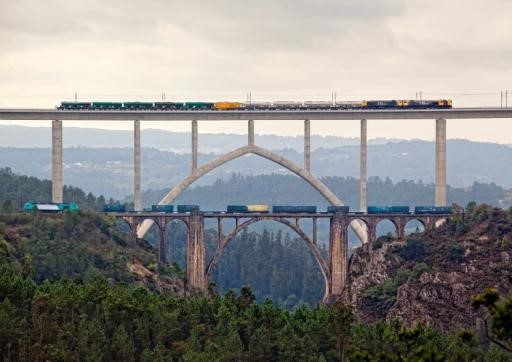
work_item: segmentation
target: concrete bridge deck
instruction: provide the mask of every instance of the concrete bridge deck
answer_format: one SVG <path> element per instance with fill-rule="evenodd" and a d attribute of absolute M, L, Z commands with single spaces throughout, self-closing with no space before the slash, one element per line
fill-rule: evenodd
<path fill-rule="evenodd" d="M 131 121 L 135 120 L 144 121 L 185 121 L 189 120 L 214 121 L 259 120 L 358 120 L 364 119 L 368 120 L 375 119 L 460 119 L 497 118 L 512 118 L 512 108 L 469 108 L 402 110 L 395 109 L 387 110 L 294 110 L 284 111 L 276 110 L 270 111 L 266 110 L 258 111 L 123 111 L 119 110 L 111 111 L 90 111 L 46 109 L 22 109 L 9 108 L 0 110 L 0 120 L 62 120 L 99 121 L 105 120 L 112 121 Z"/>

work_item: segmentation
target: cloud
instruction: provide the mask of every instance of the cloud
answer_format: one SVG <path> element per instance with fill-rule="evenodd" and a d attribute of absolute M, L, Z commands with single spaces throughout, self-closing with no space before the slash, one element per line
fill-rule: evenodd
<path fill-rule="evenodd" d="M 176 98 L 243 98 L 247 90 L 261 98 L 328 98 L 333 89 L 345 98 L 392 97 L 413 97 L 416 90 L 423 90 L 435 98 L 438 93 L 493 92 L 512 87 L 512 31 L 509 16 L 512 12 L 512 2 L 505 0 L 472 1 L 368 0 L 270 0 L 252 1 L 218 0 L 188 1 L 166 0 L 141 1 L 59 0 L 0 0 L 0 100 L 9 105 L 51 106 L 63 98 L 70 98 L 76 91 L 88 98 L 153 99 L 163 91 Z M 468 98 L 453 96 L 458 104 L 470 105 L 498 102 L 495 98 Z"/>

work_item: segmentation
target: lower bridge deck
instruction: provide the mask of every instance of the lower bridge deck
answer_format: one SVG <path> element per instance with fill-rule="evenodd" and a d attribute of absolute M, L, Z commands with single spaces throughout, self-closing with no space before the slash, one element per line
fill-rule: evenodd
<path fill-rule="evenodd" d="M 336 213 L 322 212 L 312 213 L 264 213 L 260 212 L 244 213 L 231 213 L 219 211 L 200 211 L 197 213 L 206 218 L 264 218 L 268 219 L 283 218 L 332 218 Z M 418 217 L 427 217 L 446 218 L 456 215 L 452 213 L 441 214 L 437 213 L 379 213 L 351 212 L 347 213 L 337 213 L 343 216 L 353 219 L 364 217 L 386 218 L 403 217 L 417 218 Z M 151 218 L 156 217 L 185 218 L 190 216 L 194 213 L 183 213 L 147 212 L 105 212 L 105 214 L 117 217 L 142 217 Z"/>

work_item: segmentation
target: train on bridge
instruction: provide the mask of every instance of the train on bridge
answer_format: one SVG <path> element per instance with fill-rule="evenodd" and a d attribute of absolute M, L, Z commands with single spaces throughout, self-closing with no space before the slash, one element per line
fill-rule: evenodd
<path fill-rule="evenodd" d="M 412 100 L 402 99 L 400 100 L 372 100 L 350 101 L 289 101 L 255 102 L 236 102 L 230 101 L 214 102 L 196 101 L 174 102 L 116 102 L 108 101 L 72 102 L 64 101 L 56 107 L 59 110 L 96 111 L 110 111 L 114 110 L 131 111 L 245 111 L 252 111 L 317 110 L 381 110 L 390 109 L 394 110 L 427 109 L 448 109 L 452 108 L 452 99 L 424 100 Z"/>
<path fill-rule="evenodd" d="M 205 211 L 214 213 L 241 214 L 274 213 L 272 214 L 313 214 L 322 213 L 333 214 L 338 212 L 343 213 L 350 213 L 350 206 L 328 206 L 325 211 L 319 211 L 316 205 L 228 205 L 225 211 Z M 408 206 L 368 206 L 367 211 L 368 214 L 406 214 L 410 213 L 419 214 L 451 214 L 453 211 L 452 207 L 422 206 L 416 206 L 413 210 Z M 30 201 L 24 204 L 23 211 L 27 212 L 56 213 L 62 213 L 66 211 L 77 212 L 81 209 L 75 202 L 67 203 L 41 203 Z M 177 205 L 176 208 L 172 205 L 155 205 L 143 210 L 144 213 L 162 213 L 167 214 L 176 212 L 180 214 L 201 211 L 199 205 Z M 128 209 L 125 204 L 116 203 L 104 205 L 103 212 L 110 213 L 115 213 L 136 212 Z"/>
<path fill-rule="evenodd" d="M 225 211 L 205 211 L 208 212 L 234 214 L 232 213 L 243 214 L 271 213 L 276 214 L 309 214 L 324 213 L 331 214 L 339 212 L 346 213 L 350 212 L 349 206 L 328 206 L 325 211 L 318 211 L 318 206 L 310 205 L 228 205 Z M 407 214 L 411 213 L 418 214 L 451 214 L 453 211 L 452 207 L 422 206 L 416 206 L 413 210 L 408 206 L 368 206 L 367 214 Z M 142 211 L 146 213 L 188 213 L 196 211 L 201 211 L 199 205 L 177 205 L 175 210 L 174 205 L 154 205 Z M 126 205 L 115 204 L 111 205 L 105 205 L 104 212 L 133 212 L 126 209 Z"/>

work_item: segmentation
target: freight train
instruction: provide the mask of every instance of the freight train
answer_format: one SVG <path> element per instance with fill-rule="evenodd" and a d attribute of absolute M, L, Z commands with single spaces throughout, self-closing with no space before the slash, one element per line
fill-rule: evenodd
<path fill-rule="evenodd" d="M 226 209 L 225 213 L 249 213 L 263 213 L 306 214 L 310 214 L 319 212 L 316 205 L 273 205 L 273 206 L 257 204 L 258 205 L 228 205 Z M 410 214 L 412 209 L 408 206 L 368 206 L 367 211 L 368 214 Z M 452 207 L 422 206 L 415 206 L 413 214 L 451 214 L 453 211 Z M 149 212 L 174 213 L 174 205 L 153 205 L 144 211 Z M 349 206 L 328 206 L 326 210 L 320 212 L 329 214 L 338 212 L 343 213 L 349 213 L 350 209 Z M 199 205 L 177 205 L 176 210 L 177 213 L 187 213 L 195 211 L 200 211 Z M 222 213 L 222 211 L 213 211 L 215 212 Z"/>
<path fill-rule="evenodd" d="M 308 214 L 317 213 L 317 206 L 311 205 L 271 205 L 228 205 L 225 212 L 228 213 L 268 213 L 272 210 L 272 213 L 297 214 Z M 40 203 L 29 201 L 24 204 L 23 211 L 28 212 L 57 213 L 63 213 L 64 211 L 79 212 L 79 206 L 75 203 Z M 407 214 L 411 211 L 409 206 L 368 206 L 367 211 L 368 214 Z M 415 206 L 413 214 L 451 214 L 453 211 L 452 207 L 422 206 Z M 175 213 L 174 205 L 153 205 L 143 212 L 168 213 Z M 116 203 L 104 205 L 103 212 L 127 212 L 126 205 Z M 176 210 L 177 213 L 189 213 L 201 210 L 199 205 L 177 205 Z M 325 213 L 349 213 L 350 209 L 349 206 L 328 206 Z"/>
<path fill-rule="evenodd" d="M 81 102 L 72 102 L 64 101 L 56 107 L 58 110 L 99 111 L 125 110 L 128 111 L 230 111 L 234 110 L 238 111 L 245 110 L 250 111 L 315 110 L 375 110 L 396 109 L 400 110 L 415 109 L 448 109 L 452 108 L 452 99 L 439 99 L 437 100 L 373 100 L 351 101 L 284 101 L 262 102 L 250 102 L 248 103 L 227 101 L 217 102 L 206 102 L 202 101 L 186 102 L 109 102 L 103 101 Z"/>

